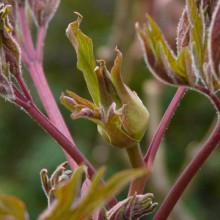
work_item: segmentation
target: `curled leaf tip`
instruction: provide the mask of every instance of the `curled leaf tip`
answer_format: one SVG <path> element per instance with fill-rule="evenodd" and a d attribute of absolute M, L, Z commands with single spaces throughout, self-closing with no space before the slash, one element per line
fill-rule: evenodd
<path fill-rule="evenodd" d="M 101 59 L 100 60 L 96 60 L 96 61 L 100 66 L 101 67 L 106 66 L 106 61 Z"/>
<path fill-rule="evenodd" d="M 8 5 L 0 4 L 0 29 L 4 29 L 4 27 L 7 32 L 11 32 L 13 29 L 10 23 L 8 17 L 9 12 L 10 14 L 11 9 L 11 5 Z"/>
<path fill-rule="evenodd" d="M 74 12 L 74 13 L 77 17 L 78 22 L 81 23 L 81 22 L 83 18 L 83 16 L 78 12 Z"/>
<path fill-rule="evenodd" d="M 115 47 L 115 51 L 118 57 L 119 56 L 121 58 L 122 58 L 122 54 L 120 50 L 119 50 L 117 46 Z"/>
<path fill-rule="evenodd" d="M 139 22 L 136 22 L 135 25 L 135 29 L 138 30 L 140 29 L 140 25 Z"/>

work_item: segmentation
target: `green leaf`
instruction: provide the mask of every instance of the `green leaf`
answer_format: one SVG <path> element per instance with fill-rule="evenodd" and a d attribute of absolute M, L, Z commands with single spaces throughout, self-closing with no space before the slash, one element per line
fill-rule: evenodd
<path fill-rule="evenodd" d="M 42 220 L 66 219 L 71 220 L 85 220 L 90 218 L 98 208 L 103 208 L 106 203 L 128 183 L 133 179 L 141 176 L 147 173 L 146 169 L 138 169 L 134 170 L 122 171 L 116 174 L 105 184 L 101 184 L 101 180 L 104 174 L 105 170 L 104 168 L 99 169 L 96 174 L 91 181 L 90 187 L 86 193 L 82 195 L 79 194 L 81 184 L 82 176 L 84 173 L 84 167 L 79 167 L 74 173 L 69 182 L 62 186 L 57 192 L 57 198 L 49 209 L 48 209 L 41 215 L 39 219 Z"/>
<path fill-rule="evenodd" d="M 110 179 L 105 185 L 100 185 L 100 180 L 104 173 L 104 170 L 102 169 L 98 171 L 96 176 L 92 182 L 92 184 L 91 188 L 86 197 L 82 200 L 81 205 L 77 207 L 77 211 L 78 215 L 77 216 L 76 214 L 74 219 L 84 219 L 92 214 L 96 209 L 101 207 L 105 205 L 111 198 L 111 197 L 117 193 L 128 183 L 132 180 L 132 179 L 137 178 L 146 174 L 147 170 L 143 169 L 130 170 L 124 171 L 119 172 L 112 177 Z"/>
<path fill-rule="evenodd" d="M 196 86 L 194 85 L 198 82 L 199 78 L 198 74 L 195 73 L 195 71 L 192 66 L 192 60 L 191 53 L 188 47 L 183 47 L 178 56 L 177 61 L 177 66 L 179 70 L 179 74 L 181 75 L 181 73 L 185 76 L 187 81 L 190 87 L 191 86 Z"/>
<path fill-rule="evenodd" d="M 149 117 L 149 113 L 148 111 L 136 93 L 130 90 L 130 88 L 124 84 L 121 74 L 122 56 L 121 52 L 117 49 L 115 49 L 115 50 L 117 54 L 111 73 L 112 79 L 116 89 L 117 93 L 121 100 L 122 104 L 124 104 L 124 107 L 122 113 L 122 121 L 123 127 L 131 138 L 140 141 L 145 133 L 148 123 Z"/>
<path fill-rule="evenodd" d="M 167 60 L 173 69 L 175 73 L 176 68 L 176 64 L 175 66 L 176 60 L 175 55 L 174 55 L 164 38 L 162 33 L 160 29 L 154 20 L 148 15 L 147 18 L 148 21 L 150 26 L 147 29 L 147 33 L 148 33 L 153 47 L 155 52 L 156 57 L 159 57 L 160 55 L 160 44 L 158 43 L 161 43 L 162 47 L 166 57 L 167 57 Z"/>
<path fill-rule="evenodd" d="M 28 215 L 26 211 L 26 208 L 23 202 L 17 198 L 13 196 L 7 195 L 0 195 L 0 219 L 2 220 L 6 220 L 10 219 L 15 220 L 27 220 L 29 219 Z"/>
<path fill-rule="evenodd" d="M 99 93 L 98 82 L 95 71 L 96 64 L 93 52 L 93 46 L 92 41 L 90 38 L 83 34 L 79 28 L 82 18 L 82 16 L 78 14 L 78 19 L 75 21 L 69 24 L 66 31 L 68 37 L 75 49 L 77 54 L 77 66 L 79 70 L 83 72 L 84 77 L 90 94 L 94 102 L 98 107 L 99 104 Z"/>
<path fill-rule="evenodd" d="M 198 62 L 200 65 L 198 67 L 201 72 L 202 70 L 202 64 L 204 60 L 204 51 L 205 35 L 205 28 L 203 10 L 201 5 L 198 10 L 195 0 L 188 0 L 186 1 L 187 7 L 187 11 L 189 20 L 191 24 L 191 37 L 192 42 L 195 42 L 196 55 L 198 60 Z"/>

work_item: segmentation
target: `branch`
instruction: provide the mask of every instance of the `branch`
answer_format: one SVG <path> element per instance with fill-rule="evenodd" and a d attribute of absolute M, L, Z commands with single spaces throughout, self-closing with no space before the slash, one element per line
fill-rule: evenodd
<path fill-rule="evenodd" d="M 151 142 L 147 152 L 144 158 L 145 163 L 150 170 L 152 170 L 153 165 L 156 155 L 157 152 L 163 136 L 168 126 L 175 111 L 184 95 L 187 90 L 185 87 L 179 87 L 177 91 L 171 102 L 164 115 L 161 121 L 153 138 Z"/>
<path fill-rule="evenodd" d="M 201 149 L 188 165 L 185 169 L 182 174 L 178 179 L 167 196 L 159 209 L 156 214 L 153 220 L 162 220 L 167 219 L 177 202 L 180 198 L 182 194 L 191 181 L 192 179 L 210 155 L 220 142 L 220 119 L 219 119 L 211 135 L 205 143 Z"/>

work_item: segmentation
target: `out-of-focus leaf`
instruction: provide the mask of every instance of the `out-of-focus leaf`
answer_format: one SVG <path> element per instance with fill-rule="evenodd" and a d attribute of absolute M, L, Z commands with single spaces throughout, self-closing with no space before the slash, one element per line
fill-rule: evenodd
<path fill-rule="evenodd" d="M 96 64 L 93 52 L 93 46 L 92 41 L 90 38 L 83 34 L 79 28 L 82 18 L 82 16 L 78 14 L 78 19 L 75 21 L 69 24 L 66 31 L 68 37 L 75 49 L 77 54 L 77 66 L 79 70 L 83 72 L 86 83 L 90 94 L 94 102 L 98 107 L 99 104 L 99 91 L 98 82 L 95 71 Z"/>
<path fill-rule="evenodd" d="M 210 33 L 208 45 L 209 57 L 209 61 L 211 65 L 211 69 L 215 75 L 220 84 L 220 80 L 220 40 L 220 1 L 218 1 L 218 3 L 214 12 L 212 21 L 210 27 Z"/>
<path fill-rule="evenodd" d="M 28 214 L 26 210 L 26 208 L 23 202 L 17 198 L 13 196 L 9 195 L 0 195 L 0 219 L 3 220 L 27 220 L 29 219 Z"/>
<path fill-rule="evenodd" d="M 78 214 L 75 219 L 86 219 L 86 217 L 90 216 L 93 211 L 98 208 L 103 206 L 109 201 L 111 197 L 117 193 L 128 183 L 133 179 L 147 174 L 147 170 L 143 169 L 135 169 L 137 170 L 132 170 L 122 171 L 117 173 L 108 180 L 105 185 L 100 185 L 101 176 L 103 176 L 103 170 L 100 170 L 97 174 L 97 175 L 92 182 L 92 186 L 87 195 L 82 201 L 80 205 L 80 206 L 77 207 L 77 212 Z"/>
<path fill-rule="evenodd" d="M 40 216 L 40 220 L 68 219 L 69 220 L 79 220 L 89 219 L 97 209 L 101 208 L 117 193 L 128 183 L 133 179 L 141 176 L 146 174 L 148 172 L 144 169 L 138 169 L 134 170 L 122 171 L 114 175 L 106 184 L 102 185 L 101 180 L 104 174 L 105 170 L 104 168 L 101 168 L 93 178 L 91 182 L 90 188 L 83 195 L 79 195 L 79 186 L 81 186 L 82 174 L 84 173 L 84 169 L 80 166 L 74 173 L 69 182 L 63 185 L 57 192 L 57 198 L 49 209 L 48 209 Z"/>

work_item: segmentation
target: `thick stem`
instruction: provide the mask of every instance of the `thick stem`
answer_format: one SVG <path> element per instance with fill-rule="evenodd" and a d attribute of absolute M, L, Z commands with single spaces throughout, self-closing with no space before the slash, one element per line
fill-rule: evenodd
<path fill-rule="evenodd" d="M 30 60 L 33 60 L 36 56 L 34 45 L 32 40 L 31 33 L 29 28 L 28 21 L 25 11 L 25 7 L 23 5 L 18 7 L 18 12 L 20 24 L 21 30 L 22 28 L 22 32 L 23 40 L 22 45 L 27 55 Z"/>
<path fill-rule="evenodd" d="M 144 163 L 139 144 L 136 145 L 132 147 L 126 149 L 128 155 L 132 168 L 146 168 L 145 163 Z M 149 173 L 142 177 L 136 179 L 131 182 L 129 191 L 128 196 L 131 196 L 137 194 L 142 194 L 144 190 L 145 184 L 147 179 L 150 174 L 150 171 Z"/>
<path fill-rule="evenodd" d="M 185 169 L 182 174 L 178 179 L 167 196 L 159 209 L 156 214 L 154 218 L 154 220 L 162 220 L 167 219 L 177 202 L 180 198 L 182 194 L 191 181 L 192 179 L 201 167 L 206 160 L 217 146 L 220 142 L 220 120 L 218 120 L 217 124 L 211 135 L 205 143 L 201 149 L 188 165 Z"/>
<path fill-rule="evenodd" d="M 44 46 L 39 44 L 42 43 L 45 37 L 45 28 L 40 29 L 39 31 L 37 43 L 37 51 L 35 51 L 33 44 L 29 27 L 27 22 L 27 18 L 25 13 L 25 9 L 23 7 L 19 7 L 19 19 L 20 19 L 23 36 L 24 43 L 21 47 L 25 49 L 24 50 L 25 63 L 30 72 L 36 88 L 44 107 L 50 119 L 57 128 L 74 144 L 72 137 L 65 123 L 51 91 L 48 84 L 42 67 L 42 63 L 40 59 L 42 59 L 43 47 Z M 68 160 L 72 169 L 75 169 L 77 165 L 74 160 L 74 158 L 71 158 L 68 154 L 64 153 Z"/>
<path fill-rule="evenodd" d="M 175 111 L 184 95 L 187 90 L 187 89 L 183 87 L 179 87 L 177 91 L 171 102 L 166 111 L 161 121 L 153 138 L 151 142 L 147 152 L 144 158 L 145 163 L 147 167 L 151 170 L 152 170 L 153 165 L 156 155 L 157 152 L 163 136 L 170 122 Z"/>
<path fill-rule="evenodd" d="M 44 107 L 46 111 L 48 116 L 53 124 L 67 137 L 69 141 L 75 145 L 70 133 L 65 123 L 58 107 L 51 91 L 48 84 L 45 76 L 43 70 L 41 63 L 37 62 L 32 62 L 32 65 L 29 66 L 29 70 L 31 74 L 34 84 L 37 90 Z M 75 169 L 77 165 L 74 161 L 76 159 L 69 156 L 69 155 L 65 153 L 66 156 L 72 168 Z"/>

